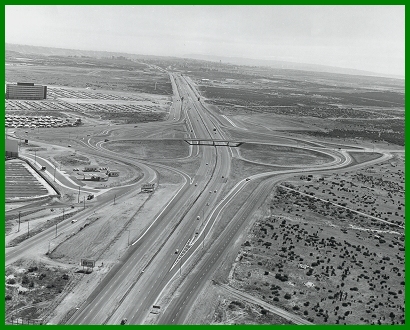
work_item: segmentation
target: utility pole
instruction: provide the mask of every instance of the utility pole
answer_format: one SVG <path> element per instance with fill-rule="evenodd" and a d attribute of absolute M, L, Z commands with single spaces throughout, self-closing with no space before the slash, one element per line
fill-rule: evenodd
<path fill-rule="evenodd" d="M 28 238 L 29 236 L 29 221 L 27 222 L 28 224 Z"/>
<path fill-rule="evenodd" d="M 35 164 L 36 162 L 36 150 L 34 150 L 35 156 Z"/>
<path fill-rule="evenodd" d="M 85 210 L 85 196 L 83 196 L 83 200 L 84 208 Z"/>
<path fill-rule="evenodd" d="M 80 186 L 77 188 L 79 189 L 78 194 L 78 202 L 79 204 L 80 194 Z"/>
<path fill-rule="evenodd" d="M 56 167 L 55 165 L 54 172 L 54 176 L 53 180 L 55 183 L 55 175 L 56 171 Z"/>
<path fill-rule="evenodd" d="M 18 233 L 20 230 L 20 216 L 21 212 L 19 210 L 19 216 L 18 229 Z"/>
<path fill-rule="evenodd" d="M 56 232 L 55 237 L 57 237 L 57 224 L 59 223 L 56 223 Z"/>
<path fill-rule="evenodd" d="M 63 207 L 63 215 L 62 219 L 64 222 L 64 213 L 65 211 Z"/>

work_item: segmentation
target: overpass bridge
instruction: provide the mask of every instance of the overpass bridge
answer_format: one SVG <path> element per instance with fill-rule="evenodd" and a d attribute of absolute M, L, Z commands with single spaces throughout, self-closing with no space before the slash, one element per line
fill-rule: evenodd
<path fill-rule="evenodd" d="M 196 145 L 215 146 L 235 147 L 238 147 L 243 144 L 243 142 L 226 140 L 205 139 L 198 139 L 200 138 L 196 139 L 183 139 L 184 141 L 190 145 Z"/>

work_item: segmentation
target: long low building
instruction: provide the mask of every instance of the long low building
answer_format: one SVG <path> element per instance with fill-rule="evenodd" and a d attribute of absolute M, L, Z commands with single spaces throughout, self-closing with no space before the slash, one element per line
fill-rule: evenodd
<path fill-rule="evenodd" d="M 36 100 L 47 99 L 47 86 L 40 85 L 36 85 L 33 83 L 19 83 L 15 84 L 6 84 L 6 99 L 15 99 Z"/>

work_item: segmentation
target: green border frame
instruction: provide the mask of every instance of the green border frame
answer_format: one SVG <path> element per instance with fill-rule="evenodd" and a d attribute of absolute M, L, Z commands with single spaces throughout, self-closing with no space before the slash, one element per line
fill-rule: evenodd
<path fill-rule="evenodd" d="M 405 5 L 405 17 L 409 17 L 410 11 L 409 6 L 406 6 L 407 1 L 403 0 L 384 1 L 376 0 L 362 0 L 358 1 L 350 0 L 317 1 L 299 0 L 288 1 L 280 0 L 273 1 L 265 0 L 256 0 L 252 1 L 246 0 L 190 0 L 157 0 L 151 1 L 147 0 L 135 1 L 120 0 L 116 1 L 104 0 L 64 0 L 57 2 L 48 0 L 21 0 L 23 1 L 4 0 L 1 9 L 1 16 L 5 22 L 5 6 L 8 5 Z M 209 328 L 215 326 L 207 325 L 152 325 L 157 329 L 167 329 L 180 327 L 189 328 Z M 240 325 L 234 327 L 246 328 L 279 326 L 277 325 Z M 3 307 L 3 312 L 1 315 L 0 323 L 5 325 L 5 301 L 1 300 Z M 340 325 L 313 325 L 314 328 L 332 328 L 342 326 Z M 5 23 L 2 24 L 3 31 L 2 35 L 3 41 L 3 53 L 5 59 Z M 52 325 L 53 328 L 74 327 L 84 327 L 80 325 Z M 405 133 L 405 154 L 407 154 L 410 137 Z M 376 327 L 370 325 L 348 325 L 349 329 L 353 328 Z M 3 264 L 5 264 L 5 242 L 3 239 L 2 246 L 4 252 L 2 255 Z M 3 200 L 5 200 L 5 181 L 3 187 L 0 191 Z M 409 301 L 410 295 L 406 285 L 405 296 L 405 301 Z M 0 121 L 0 126 L 5 127 L 5 118 L 2 114 Z M 403 327 L 406 325 L 383 325 L 380 327 Z M 5 149 L 5 139 L 0 142 L 4 155 Z M 4 174 L 5 168 L 5 164 L 1 162 L 0 169 Z M 2 66 L 3 79 L 5 83 L 5 65 Z M 408 311 L 405 307 L 405 321 L 408 321 Z M 410 189 L 410 185 L 405 180 L 405 190 Z M 106 328 L 107 326 L 97 325 L 93 325 L 94 328 Z M 5 297 L 5 286 L 1 286 L 1 292 Z M 406 65 L 405 70 L 405 78 L 410 70 Z M 405 254 L 406 265 L 409 263 L 410 258 Z M 405 219 L 410 214 L 405 207 Z M 286 325 L 287 329 L 291 327 L 301 327 L 296 325 Z M 410 166 L 405 163 L 405 174 Z M 409 232 L 406 227 L 405 233 L 406 237 Z M 134 327 L 141 327 L 141 325 L 128 325 Z M 5 207 L 4 205 L 2 214 L 5 215 Z M 408 25 L 406 21 L 405 23 L 406 33 Z M 405 113 L 405 125 L 408 116 Z M 22 325 L 23 329 L 29 325 Z M 110 327 L 115 327 L 115 325 L 107 325 Z M 404 201 L 407 202 L 407 194 Z M 5 231 L 5 227 L 3 227 L 3 234 Z M 12 325 L 8 325 L 5 327 L 12 327 Z M 228 325 L 224 325 L 221 327 L 228 327 Z M 409 268 L 405 266 L 405 271 Z M 6 271 L 4 267 L 3 273 Z M 38 325 L 33 326 L 38 328 Z M 408 39 L 406 34 L 406 41 Z"/>

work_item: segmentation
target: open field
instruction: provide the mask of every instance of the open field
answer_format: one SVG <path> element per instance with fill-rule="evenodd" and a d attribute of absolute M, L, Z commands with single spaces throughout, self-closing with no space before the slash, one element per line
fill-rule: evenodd
<path fill-rule="evenodd" d="M 283 166 L 320 165 L 332 161 L 333 158 L 323 153 L 312 150 L 308 150 L 299 148 L 267 145 L 244 143 L 240 148 L 241 155 L 246 159 L 268 164 Z"/>
<path fill-rule="evenodd" d="M 153 94 L 159 94 L 170 95 L 172 91 L 168 75 L 159 71 L 153 69 L 145 64 L 127 59 L 111 58 L 101 59 L 52 56 L 32 55 L 26 55 L 26 59 L 22 61 L 11 56 L 7 60 L 8 64 L 6 67 L 6 80 L 11 82 L 24 81 L 35 81 L 40 84 L 78 87 L 96 89 L 101 89 L 150 93 Z M 31 60 L 29 65 L 23 65 L 27 62 L 27 58 Z"/>

